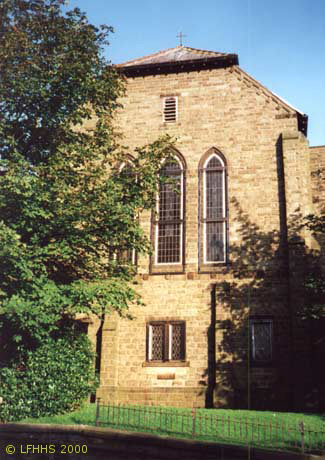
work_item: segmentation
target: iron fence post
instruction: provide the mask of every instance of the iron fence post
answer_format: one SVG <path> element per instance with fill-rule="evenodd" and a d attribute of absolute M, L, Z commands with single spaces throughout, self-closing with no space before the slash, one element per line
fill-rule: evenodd
<path fill-rule="evenodd" d="M 196 421 L 196 410 L 193 406 L 192 413 L 192 436 L 194 439 L 195 435 L 195 431 L 196 427 L 195 429 Z"/>
<path fill-rule="evenodd" d="M 305 432 L 305 428 L 303 420 L 300 425 L 301 433 L 301 444 L 302 452 L 304 455 L 305 447 L 305 438 L 304 440 Z"/>
<path fill-rule="evenodd" d="M 97 398 L 96 403 L 96 423 L 95 421 L 96 426 L 99 426 L 99 422 L 100 408 L 100 399 L 102 398 Z"/>

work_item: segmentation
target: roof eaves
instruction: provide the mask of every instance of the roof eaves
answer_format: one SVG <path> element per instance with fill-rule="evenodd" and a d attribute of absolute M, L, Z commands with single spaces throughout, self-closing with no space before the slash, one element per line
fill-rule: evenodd
<path fill-rule="evenodd" d="M 274 97 L 280 102 L 288 108 L 295 111 L 296 112 L 300 113 L 302 115 L 306 115 L 298 109 L 293 106 L 285 100 L 269 89 L 260 82 L 250 75 L 240 67 L 238 67 L 238 70 L 243 73 L 246 77 L 259 86 L 266 92 L 271 96 Z"/>
<path fill-rule="evenodd" d="M 157 57 L 158 55 L 162 55 L 174 49 L 175 48 L 167 48 L 169 49 L 162 50 L 155 53 L 143 56 L 140 58 L 133 59 L 116 65 L 116 67 L 122 67 L 132 65 L 132 63 L 143 61 L 149 58 Z M 133 64 L 136 65 L 141 65 L 139 64 Z"/>
<path fill-rule="evenodd" d="M 288 109 L 297 113 L 298 117 L 298 129 L 304 133 L 307 137 L 308 121 L 308 116 L 293 106 L 285 100 L 269 89 L 260 82 L 246 72 L 242 68 L 238 67 L 236 68 L 248 79 L 254 84 L 259 86 L 262 90 L 273 98 L 277 100 L 283 106 Z"/>
<path fill-rule="evenodd" d="M 173 51 L 179 51 L 181 50 L 193 52 L 197 54 L 202 56 L 202 58 L 205 54 L 207 58 L 211 58 L 227 56 L 229 54 L 208 50 L 203 50 L 195 48 L 184 46 L 177 46 L 177 47 L 165 49 L 155 53 L 131 60 L 127 61 L 123 63 L 117 64 L 118 67 L 121 67 L 133 65 L 139 65 L 144 62 L 158 57 L 159 56 L 163 57 L 165 55 Z"/>
<path fill-rule="evenodd" d="M 309 146 L 310 149 L 318 149 L 323 150 L 323 148 L 325 153 L 325 145 L 316 145 L 314 146 Z"/>
<path fill-rule="evenodd" d="M 138 76 L 163 73 L 175 73 L 181 71 L 199 70 L 213 68 L 224 67 L 232 65 L 238 65 L 238 55 L 234 54 L 229 54 L 221 56 L 200 58 L 201 59 L 194 59 L 178 61 L 167 61 L 167 62 L 132 65 L 127 65 L 125 66 L 121 64 L 115 67 L 126 76 Z"/>

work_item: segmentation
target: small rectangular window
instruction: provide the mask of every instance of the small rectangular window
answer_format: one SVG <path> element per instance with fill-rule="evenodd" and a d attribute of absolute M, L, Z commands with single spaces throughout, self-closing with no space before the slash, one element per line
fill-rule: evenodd
<path fill-rule="evenodd" d="M 182 361 L 185 360 L 185 321 L 163 321 L 161 322 L 150 322 L 147 326 L 147 360 L 155 362 Z"/>
<path fill-rule="evenodd" d="M 163 99 L 164 108 L 163 109 L 163 121 L 167 123 L 173 123 L 177 121 L 178 111 L 178 100 L 177 96 L 173 96 L 171 97 L 167 97 Z"/>
<path fill-rule="evenodd" d="M 273 351 L 272 347 L 273 341 L 273 321 L 270 319 L 250 319 L 250 324 L 251 353 L 252 362 L 257 364 L 258 363 L 270 363 L 273 358 Z"/>

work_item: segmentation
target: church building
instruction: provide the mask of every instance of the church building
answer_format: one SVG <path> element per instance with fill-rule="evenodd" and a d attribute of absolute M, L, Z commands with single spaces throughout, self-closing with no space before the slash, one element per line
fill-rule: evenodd
<path fill-rule="evenodd" d="M 306 340 L 304 324 L 299 315 L 304 301 L 302 291 L 308 248 L 319 251 L 321 245 L 298 225 L 301 218 L 322 208 L 320 175 L 316 171 L 324 171 L 325 147 L 309 148 L 307 137 L 307 116 L 272 92 L 240 68 L 237 55 L 178 46 L 117 66 L 127 80 L 127 91 L 116 121 L 131 152 L 167 133 L 176 140 L 172 158 L 162 166 L 165 175 L 174 179 L 161 185 L 157 212 L 141 215 L 142 226 L 152 243 L 153 255 L 136 257 L 138 289 L 145 305 L 130 309 L 134 320 L 124 319 L 115 314 L 106 318 L 101 331 L 100 387 L 96 395 L 106 402 L 187 407 L 217 407 L 285 410 L 319 402 L 321 386 L 314 388 L 313 366 L 309 353 L 314 344 Z M 90 334 L 95 334 L 95 325 L 90 325 Z"/>

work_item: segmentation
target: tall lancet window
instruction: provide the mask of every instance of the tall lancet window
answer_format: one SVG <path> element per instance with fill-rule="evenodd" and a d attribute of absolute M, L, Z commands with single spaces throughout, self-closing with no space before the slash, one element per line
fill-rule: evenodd
<path fill-rule="evenodd" d="M 227 220 L 226 197 L 226 166 L 224 160 L 214 152 L 206 160 L 203 167 L 203 213 L 202 217 L 203 225 L 203 264 L 209 264 L 226 262 L 227 248 Z"/>
<path fill-rule="evenodd" d="M 132 184 L 136 183 L 137 179 L 136 173 L 131 158 L 121 165 L 119 169 L 119 173 L 121 181 L 124 181 L 125 193 L 125 200 L 132 199 L 131 196 L 134 192 L 132 192 Z M 132 249 L 126 242 L 116 251 L 116 258 L 120 264 L 131 264 L 136 265 L 137 261 L 137 257 L 135 249 Z M 132 219 L 135 220 L 136 216 L 132 214 Z"/>
<path fill-rule="evenodd" d="M 166 161 L 161 170 L 161 178 L 157 211 L 155 225 L 155 264 L 183 264 L 183 249 L 184 228 L 184 172 L 183 165 L 177 157 Z"/>

